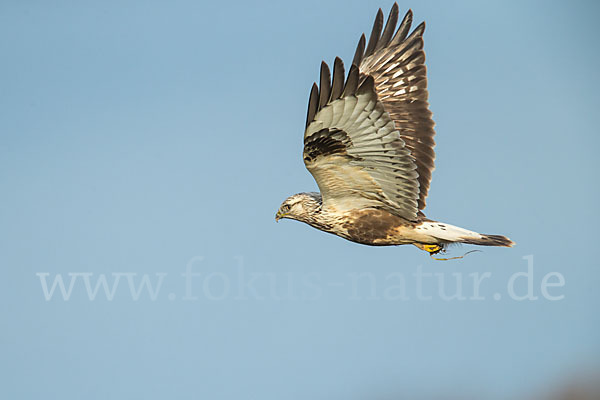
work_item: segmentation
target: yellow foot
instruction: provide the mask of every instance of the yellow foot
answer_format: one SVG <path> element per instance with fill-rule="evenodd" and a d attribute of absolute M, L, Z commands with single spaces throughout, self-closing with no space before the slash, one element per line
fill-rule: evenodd
<path fill-rule="evenodd" d="M 434 244 L 430 244 L 414 243 L 414 245 L 422 250 L 426 251 L 431 255 L 436 254 L 443 250 L 442 246 L 441 246 Z"/>
<path fill-rule="evenodd" d="M 442 261 L 452 260 L 457 259 L 461 259 L 467 255 L 474 252 L 480 252 L 480 250 L 472 250 L 467 252 L 461 256 L 456 257 L 442 258 L 438 258 L 434 257 L 434 255 L 443 251 L 444 249 L 442 246 L 433 244 L 412 243 L 417 247 L 422 250 L 427 251 L 432 259 Z"/>

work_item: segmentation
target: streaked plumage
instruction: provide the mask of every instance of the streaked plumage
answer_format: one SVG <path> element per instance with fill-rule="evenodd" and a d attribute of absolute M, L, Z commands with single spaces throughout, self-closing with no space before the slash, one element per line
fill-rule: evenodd
<path fill-rule="evenodd" d="M 317 182 L 321 193 L 301 193 L 286 199 L 277 212 L 276 219 L 287 218 L 299 220 L 317 228 L 356 242 L 369 245 L 390 245 L 413 244 L 433 254 L 443 250 L 448 243 L 457 242 L 482 245 L 513 246 L 513 242 L 502 236 L 481 234 L 427 219 L 422 212 L 424 208 L 434 165 L 434 123 L 429 110 L 423 37 L 425 26 L 423 22 L 409 34 L 413 13 L 408 11 L 397 29 L 398 7 L 395 3 L 384 28 L 383 12 L 379 10 L 368 42 L 362 34 L 352 64 L 346 77 L 343 61 L 335 59 L 332 74 L 327 64 L 322 61 L 319 86 L 313 84 L 310 94 L 305 132 L 303 157 L 306 166 Z"/>

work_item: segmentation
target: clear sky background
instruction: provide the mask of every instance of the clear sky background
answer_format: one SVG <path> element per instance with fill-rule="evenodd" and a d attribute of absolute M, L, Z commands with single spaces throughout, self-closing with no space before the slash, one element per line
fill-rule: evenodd
<path fill-rule="evenodd" d="M 426 212 L 429 217 L 486 233 L 505 234 L 518 243 L 513 249 L 487 248 L 460 261 L 436 262 L 413 246 L 374 248 L 354 244 L 293 221 L 274 222 L 275 211 L 289 194 L 317 189 L 300 158 L 309 87 L 318 77 L 319 63 L 340 56 L 349 63 L 361 32 L 370 30 L 378 6 L 388 14 L 392 1 L 309 1 L 295 2 L 110 1 L 0 2 L 0 321 L 0 397 L 38 399 L 272 399 L 523 398 L 597 371 L 600 349 L 598 230 L 598 112 L 600 101 L 597 1 L 417 1 L 400 3 L 401 14 L 412 7 L 416 22 L 427 21 L 425 36 L 431 107 L 436 123 L 437 161 Z M 515 273 L 527 271 L 530 254 L 534 300 L 517 301 L 509 296 L 508 283 Z M 94 301 L 87 296 L 84 276 L 94 285 L 103 273 L 111 286 L 117 277 L 121 273 L 112 301 L 100 290 Z M 137 286 L 146 274 L 156 290 L 159 272 L 163 280 L 154 300 L 144 288 L 136 302 L 129 291 L 128 278 Z M 49 286 L 58 275 L 74 290 L 65 301 L 57 288 L 47 302 L 41 283 L 46 278 Z M 542 278 L 553 271 L 564 277 L 564 286 L 548 288 L 548 294 L 564 298 L 552 301 L 541 295 Z M 444 293 L 455 293 L 455 277 L 461 278 L 464 300 L 445 300 L 439 293 L 439 279 L 444 279 Z M 490 273 L 480 286 L 480 301 L 473 298 L 472 273 Z M 513 287 L 518 296 L 527 293 L 527 278 L 520 276 Z M 421 281 L 424 300 L 418 298 L 418 272 L 441 274 Z M 195 274 L 185 286 L 186 264 Z M 472 248 L 467 246 L 452 250 L 457 255 Z M 560 283 L 556 273 L 547 282 Z"/>

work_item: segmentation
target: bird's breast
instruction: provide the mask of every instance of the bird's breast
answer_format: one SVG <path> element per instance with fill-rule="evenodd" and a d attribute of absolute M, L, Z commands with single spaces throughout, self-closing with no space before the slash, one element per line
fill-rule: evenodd
<path fill-rule="evenodd" d="M 369 245 L 395 245 L 411 243 L 415 240 L 411 239 L 414 224 L 407 220 L 380 209 L 359 209 L 340 212 L 333 210 L 329 210 L 324 216 L 328 221 L 328 231 L 352 241 Z"/>

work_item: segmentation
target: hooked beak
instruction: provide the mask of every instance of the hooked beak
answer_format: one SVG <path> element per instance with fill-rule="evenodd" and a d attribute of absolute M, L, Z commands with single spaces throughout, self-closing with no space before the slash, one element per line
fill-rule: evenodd
<path fill-rule="evenodd" d="M 280 212 L 282 211 L 278 211 L 276 214 L 275 219 L 277 223 L 280 219 L 281 219 L 285 217 L 286 214 L 282 213 Z"/>

